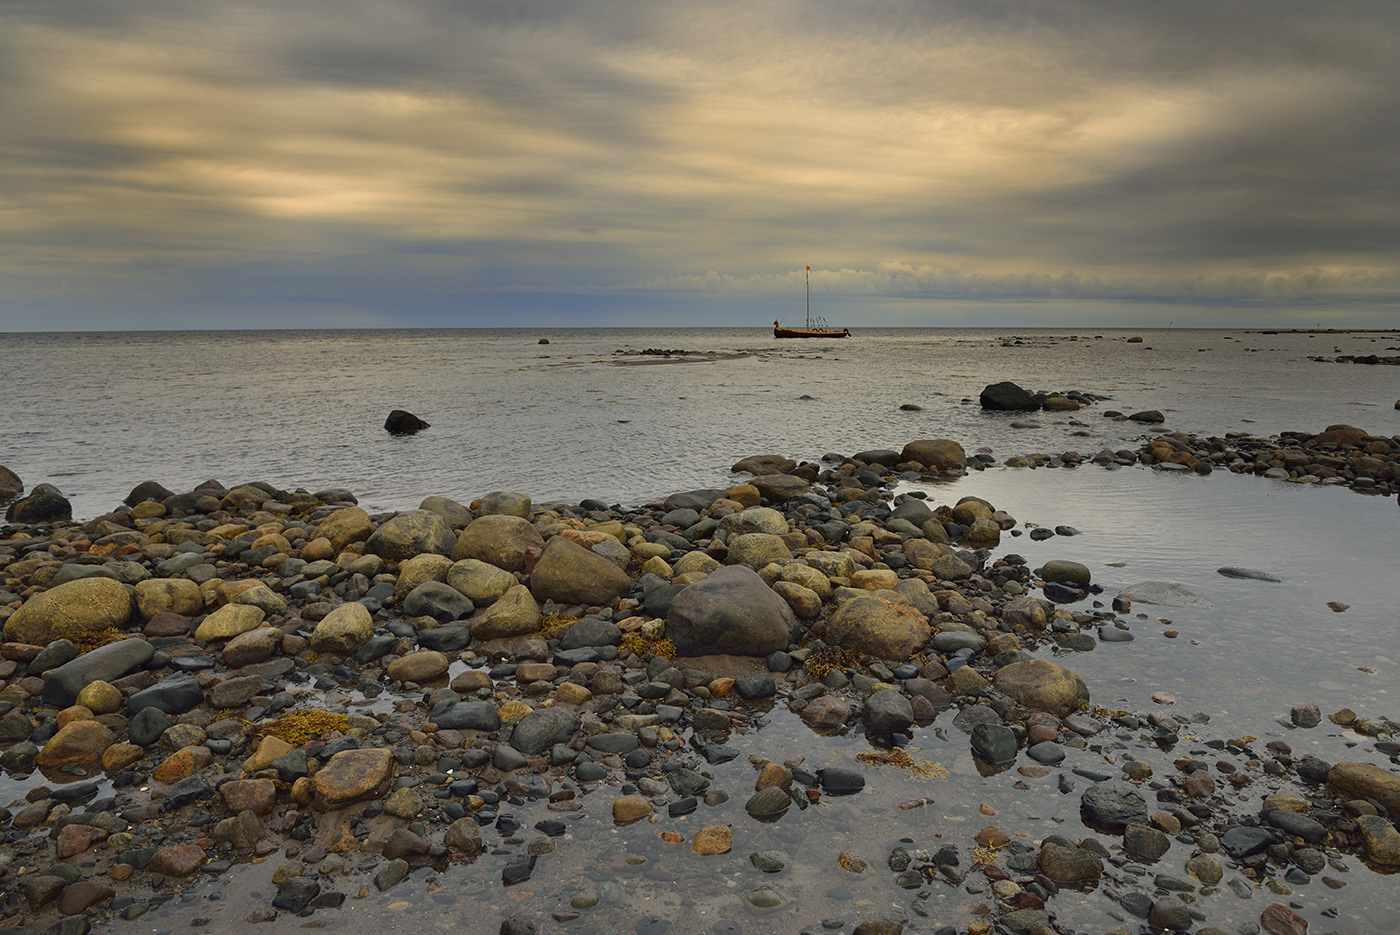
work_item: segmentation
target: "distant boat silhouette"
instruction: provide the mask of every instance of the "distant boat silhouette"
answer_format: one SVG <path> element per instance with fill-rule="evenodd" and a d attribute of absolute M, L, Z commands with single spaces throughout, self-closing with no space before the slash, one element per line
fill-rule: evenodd
<path fill-rule="evenodd" d="M 774 338 L 845 338 L 850 336 L 849 330 L 845 328 L 835 329 L 827 327 L 824 319 L 818 318 L 814 326 L 810 311 L 810 266 L 807 265 L 805 278 L 806 284 L 806 324 L 804 328 L 783 328 L 778 320 L 774 322 Z"/>

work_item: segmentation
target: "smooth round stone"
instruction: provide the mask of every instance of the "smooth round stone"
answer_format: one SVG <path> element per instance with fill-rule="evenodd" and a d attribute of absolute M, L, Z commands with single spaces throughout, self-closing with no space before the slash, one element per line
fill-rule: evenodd
<path fill-rule="evenodd" d="M 765 873 L 776 873 L 785 868 L 785 862 L 779 852 L 771 851 L 754 852 L 750 856 L 750 862 L 753 867 Z"/>
<path fill-rule="evenodd" d="M 1032 745 L 1027 750 L 1027 756 L 1034 760 L 1045 765 L 1056 765 L 1063 761 L 1066 755 L 1063 746 L 1052 741 L 1046 741 Z"/>
<path fill-rule="evenodd" d="M 1100 641 L 1106 643 L 1117 643 L 1133 641 L 1136 637 L 1129 631 L 1124 630 L 1111 626 L 1099 627 L 1098 633 Z"/>
<path fill-rule="evenodd" d="M 776 892 L 765 887 L 751 892 L 748 897 L 749 906 L 759 909 L 775 909 L 783 906 L 783 898 Z"/>

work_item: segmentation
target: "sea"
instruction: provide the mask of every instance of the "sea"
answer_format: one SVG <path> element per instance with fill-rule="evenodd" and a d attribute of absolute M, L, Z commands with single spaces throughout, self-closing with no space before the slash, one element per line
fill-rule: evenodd
<path fill-rule="evenodd" d="M 540 505 L 594 498 L 626 506 L 741 480 L 730 467 L 746 455 L 774 453 L 805 461 L 942 437 L 994 456 L 995 465 L 948 482 L 902 484 L 936 504 L 978 495 L 1019 520 L 994 554 L 1020 553 L 1034 568 L 1053 557 L 1086 563 L 1102 591 L 1071 610 L 1103 606 L 1118 590 L 1147 580 L 1180 583 L 1201 597 L 1201 607 L 1135 606 L 1126 619 L 1135 639 L 1056 659 L 1084 677 L 1097 707 L 1174 715 L 1209 737 L 1287 741 L 1295 754 L 1388 763 L 1372 740 L 1331 723 L 1295 730 L 1287 715 L 1296 703 L 1400 719 L 1400 646 L 1393 594 L 1398 519 L 1396 498 L 1227 473 L 1174 475 L 1142 467 L 1012 468 L 1003 463 L 1018 454 L 1137 448 L 1151 431 L 1102 413 L 1160 410 L 1167 431 L 1264 436 L 1350 423 L 1376 435 L 1400 436 L 1400 370 L 1317 359 L 1396 352 L 1400 334 L 1360 331 L 977 329 L 858 329 L 849 340 L 777 340 L 764 328 L 152 332 L 0 335 L 0 359 L 7 363 L 1 462 L 26 482 L 60 487 L 82 519 L 115 509 L 135 484 L 152 479 L 179 493 L 206 481 L 266 481 L 286 489 L 348 488 L 371 513 L 412 508 L 433 494 L 469 501 L 497 489 L 527 493 Z M 606 900 L 557 931 L 794 932 L 827 918 L 904 917 L 908 933 L 969 924 L 987 894 L 948 887 L 920 897 L 891 886 L 883 860 L 895 844 L 936 850 L 943 840 L 964 842 L 985 823 L 1082 837 L 1075 794 L 1017 787 L 1017 772 L 980 776 L 963 735 L 940 720 L 912 737 L 908 752 L 948 768 L 947 779 L 920 781 L 887 767 L 866 794 L 763 826 L 743 813 L 754 771 L 743 758 L 712 770 L 732 801 L 678 823 L 686 838 L 704 822 L 733 826 L 735 860 L 700 862 L 658 841 L 656 826 L 610 827 L 607 794 L 594 795 L 557 854 L 542 857 L 528 888 L 500 889 L 501 855 L 443 874 L 420 870 L 393 890 L 353 902 L 356 913 L 319 913 L 320 925 L 359 932 L 390 924 L 494 933 L 506 914 L 567 906 L 582 887 L 602 887 Z M 1348 857 L 1343 889 L 1299 885 L 1288 898 L 1260 890 L 1251 902 L 1226 889 L 1197 896 L 1206 918 L 1229 929 L 1256 922 L 1268 902 L 1288 902 L 1319 931 L 1400 932 L 1390 880 Z M 235 924 L 268 897 L 267 866 L 237 868 L 136 922 L 156 932 Z M 861 735 L 818 737 L 778 705 L 750 744 L 768 758 L 848 764 L 870 745 Z M 1034 413 L 1032 428 L 1012 427 L 1026 415 L 983 411 L 976 400 L 982 387 L 1006 379 L 1032 390 L 1078 391 L 1105 399 L 1076 413 Z M 1053 900 L 1062 922 L 1089 932 L 1120 925 L 1123 911 L 1102 890 Z M 382 426 L 391 409 L 407 409 L 431 425 L 413 436 L 390 436 Z M 840 849 L 862 850 L 877 872 L 833 878 Z M 775 848 L 787 856 L 786 871 L 767 875 L 749 865 L 750 852 Z M 1256 568 L 1279 581 L 1225 578 L 1224 566 Z M 1028 529 L 1061 525 L 1080 531 L 1033 542 Z M 1081 766 L 1142 752 L 1080 752 Z M 748 897 L 766 887 L 776 894 L 767 910 Z M 925 797 L 931 804 L 904 811 L 896 803 Z M 1153 767 L 1167 773 L 1182 747 Z"/>

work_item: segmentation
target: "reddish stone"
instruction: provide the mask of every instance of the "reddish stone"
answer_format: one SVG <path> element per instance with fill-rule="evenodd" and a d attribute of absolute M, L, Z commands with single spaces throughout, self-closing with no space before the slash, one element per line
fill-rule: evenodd
<path fill-rule="evenodd" d="M 1306 920 L 1285 905 L 1276 903 L 1270 905 L 1261 915 L 1261 926 L 1272 935 L 1306 935 L 1308 928 L 1308 924 Z"/>
<path fill-rule="evenodd" d="M 57 908 L 63 915 L 75 915 L 83 912 L 92 906 L 111 898 L 115 891 L 110 887 L 91 881 L 84 880 L 67 885 L 58 897 Z"/>
<path fill-rule="evenodd" d="M 1010 879 L 1010 873 L 1002 867 L 996 864 L 988 864 L 983 867 L 984 876 L 990 880 L 996 881 Z"/>
<path fill-rule="evenodd" d="M 1189 796 L 1196 798 L 1206 798 L 1215 793 L 1215 781 L 1206 770 L 1196 770 L 1189 775 L 1183 785 L 1183 791 Z"/>
<path fill-rule="evenodd" d="M 202 848 L 192 845 L 180 845 L 161 848 L 152 855 L 148 867 L 151 872 L 167 876 L 185 877 L 196 871 L 205 862 L 206 854 Z"/>
<path fill-rule="evenodd" d="M 85 852 L 95 843 L 106 839 L 107 831 L 86 825 L 70 824 L 60 830 L 55 845 L 55 852 L 58 859 L 63 860 Z"/>
<path fill-rule="evenodd" d="M 143 629 L 143 634 L 148 637 L 163 637 L 182 636 L 190 631 L 191 619 L 169 611 L 156 613 L 145 625 Z"/>

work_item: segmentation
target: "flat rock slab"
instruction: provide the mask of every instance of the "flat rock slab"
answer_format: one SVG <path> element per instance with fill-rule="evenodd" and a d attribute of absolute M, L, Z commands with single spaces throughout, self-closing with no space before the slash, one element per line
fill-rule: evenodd
<path fill-rule="evenodd" d="M 1181 584 L 1161 581 L 1146 581 L 1131 586 L 1119 592 L 1119 597 L 1126 597 L 1133 601 L 1162 606 L 1207 608 L 1213 605 Z"/>
<path fill-rule="evenodd" d="M 345 750 L 335 754 L 313 778 L 314 788 L 314 805 L 324 811 L 333 810 L 380 795 L 387 787 L 393 776 L 393 756 L 390 750 L 383 748 Z"/>

